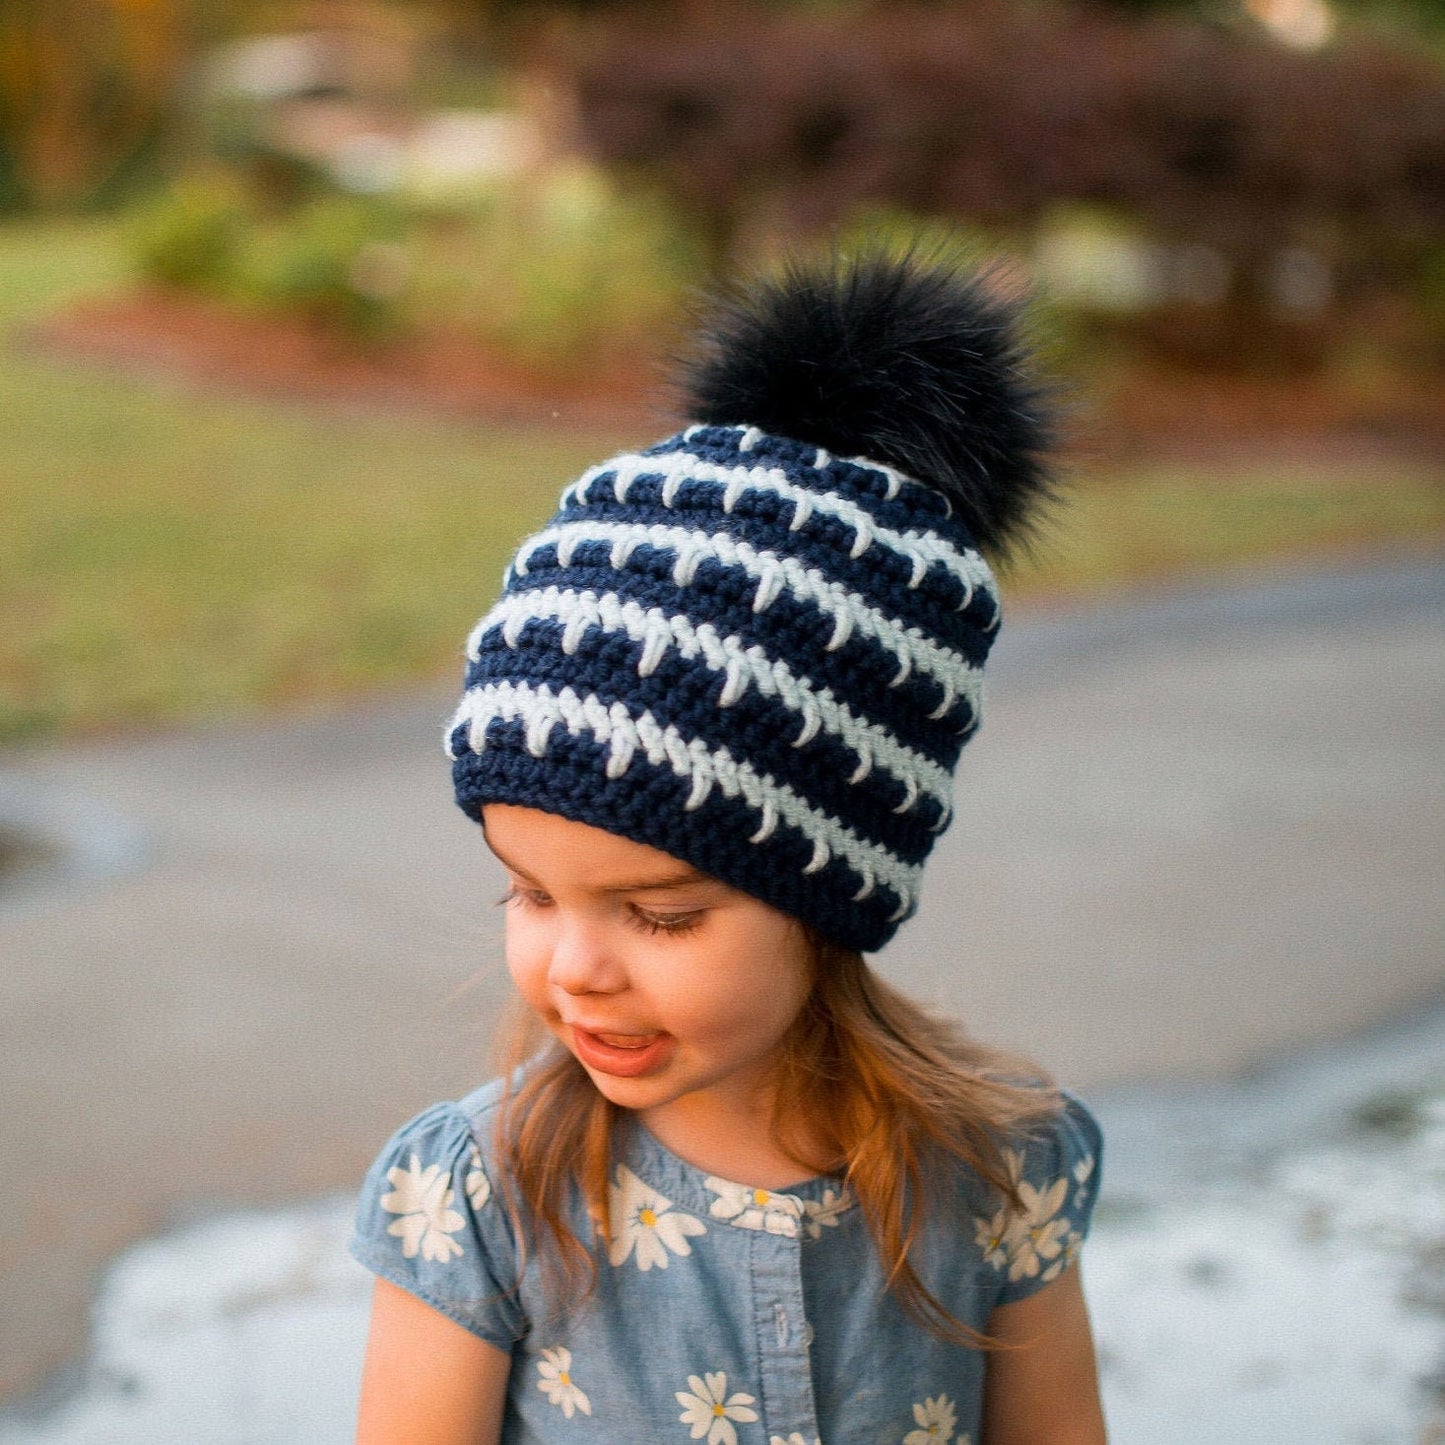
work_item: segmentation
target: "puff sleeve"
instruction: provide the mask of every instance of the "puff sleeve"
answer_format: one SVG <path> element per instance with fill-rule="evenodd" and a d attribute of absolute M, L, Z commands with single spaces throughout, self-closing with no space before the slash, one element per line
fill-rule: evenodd
<path fill-rule="evenodd" d="M 506 1212 L 495 1197 L 487 1163 L 466 1114 L 455 1104 L 437 1104 L 400 1127 L 369 1169 L 358 1202 L 350 1252 L 364 1267 L 419 1298 L 488 1343 L 509 1352 L 527 1331 L 518 1296 L 517 1250 Z"/>
<path fill-rule="evenodd" d="M 1030 1134 L 1021 1147 L 1007 1152 L 1019 1188 L 1021 1210 L 1003 1209 L 990 1218 L 978 1220 L 978 1240 L 987 1262 L 999 1273 L 1001 1288 L 996 1302 L 1003 1305 L 1025 1298 L 1060 1276 L 1075 1261 L 1088 1231 L 1100 1176 L 1103 1137 L 1095 1118 L 1079 1100 L 1065 1093 L 1062 1110 Z"/>

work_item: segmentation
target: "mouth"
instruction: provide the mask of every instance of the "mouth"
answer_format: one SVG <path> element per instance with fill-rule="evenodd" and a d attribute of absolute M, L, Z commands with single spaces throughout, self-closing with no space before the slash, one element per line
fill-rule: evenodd
<path fill-rule="evenodd" d="M 573 1050 L 585 1067 L 613 1077 L 634 1077 L 651 1072 L 665 1064 L 675 1046 L 675 1039 L 662 1031 L 636 1034 L 607 1031 L 591 1031 L 573 1023 L 568 1029 Z"/>

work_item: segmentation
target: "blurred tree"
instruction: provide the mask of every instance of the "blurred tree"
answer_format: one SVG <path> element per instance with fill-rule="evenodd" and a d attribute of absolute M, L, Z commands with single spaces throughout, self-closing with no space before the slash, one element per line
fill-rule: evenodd
<path fill-rule="evenodd" d="M 1318 23 L 1304 25 L 1295 42 L 1308 49 L 1323 44 L 1340 30 L 1370 32 L 1437 47 L 1445 42 L 1445 0 L 1094 0 L 1108 8 L 1137 17 L 1170 12 L 1186 14 L 1214 25 L 1228 27 L 1255 20 L 1289 37 L 1290 25 L 1269 25 L 1270 20 L 1302 19 L 1312 10 Z"/>
<path fill-rule="evenodd" d="M 1414 264 L 1445 232 L 1445 76 L 1430 58 L 1365 39 L 1311 53 L 1170 17 L 1129 23 L 1100 9 L 1045 8 L 978 0 L 967 9 L 895 8 L 851 18 L 728 7 L 686 24 L 619 18 L 593 24 L 573 69 L 582 132 L 599 159 L 647 171 L 683 202 L 710 238 L 714 262 L 726 263 L 736 249 L 738 230 L 763 210 L 804 233 L 834 223 L 864 204 L 882 202 L 923 215 L 954 215 L 999 228 L 1030 228 L 1060 200 L 1109 205 L 1141 220 L 1158 239 L 1213 248 L 1242 280 L 1232 300 L 1245 312 L 1257 312 L 1281 253 L 1306 250 L 1347 287 Z"/>
<path fill-rule="evenodd" d="M 180 7 L 175 0 L 5 0 L 0 6 L 0 208 L 70 206 L 102 198 L 158 148 L 174 105 L 184 54 Z"/>
<path fill-rule="evenodd" d="M 728 7 L 731 0 L 438 0 L 437 6 L 460 28 L 466 28 L 468 14 L 478 19 L 485 30 L 493 32 L 561 16 L 579 17 L 642 13 L 666 21 L 694 19 Z M 1320 8 L 1335 17 L 1364 22 L 1373 28 L 1437 38 L 1445 37 L 1445 0 L 1316 0 Z M 1138 17 L 1170 12 L 1183 13 L 1216 25 L 1232 25 L 1263 9 L 1260 0 L 1086 0 L 1093 8 Z M 758 0 L 761 6 L 770 10 L 853 16 L 916 4 L 919 0 Z M 958 15 L 964 8 L 954 0 L 933 0 L 934 7 Z"/>

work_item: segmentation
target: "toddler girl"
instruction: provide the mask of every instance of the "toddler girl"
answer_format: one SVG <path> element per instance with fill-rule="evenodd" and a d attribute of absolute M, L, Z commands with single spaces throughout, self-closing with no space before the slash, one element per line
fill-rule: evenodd
<path fill-rule="evenodd" d="M 1076 1263 L 1097 1185 L 1100 1137 L 1088 1112 L 1031 1068 L 970 1041 L 893 990 L 864 961 L 916 907 L 923 861 L 952 814 L 951 773 L 979 720 L 981 670 L 1000 619 L 989 556 L 1018 540 L 1046 489 L 1043 401 L 1024 369 L 1011 308 L 948 263 L 876 256 L 787 272 L 721 303 L 690 367 L 690 427 L 643 452 L 611 458 L 566 488 L 553 522 L 519 548 L 498 602 L 471 634 L 465 696 L 447 734 L 457 798 L 507 872 L 506 960 L 531 1023 L 501 1079 L 404 1124 L 375 1163 L 363 1191 L 352 1252 L 377 1275 L 358 1436 L 362 1442 L 685 1442 L 713 1445 L 1058 1444 L 1104 1440 L 1090 1331 Z"/>

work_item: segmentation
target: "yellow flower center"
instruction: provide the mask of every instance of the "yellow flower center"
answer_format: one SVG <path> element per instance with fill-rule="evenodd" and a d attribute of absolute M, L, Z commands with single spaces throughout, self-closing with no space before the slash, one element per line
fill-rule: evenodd
<path fill-rule="evenodd" d="M 715 1417 L 723 1417 L 725 1413 L 725 1408 L 723 1404 L 719 1403 L 715 1403 L 712 1407 L 712 1412 Z"/>
<path fill-rule="evenodd" d="M 753 1190 L 753 1197 L 754 1203 L 761 1206 L 767 1203 L 770 1196 L 767 1190 L 760 1189 Z"/>
<path fill-rule="evenodd" d="M 649 1227 L 655 1227 L 657 1220 L 657 1215 L 652 1209 L 644 1207 L 639 1214 L 639 1218 L 642 1223 Z"/>
<path fill-rule="evenodd" d="M 568 1373 L 564 1371 L 559 1374 L 559 1381 L 564 1385 L 571 1385 L 570 1377 Z"/>

